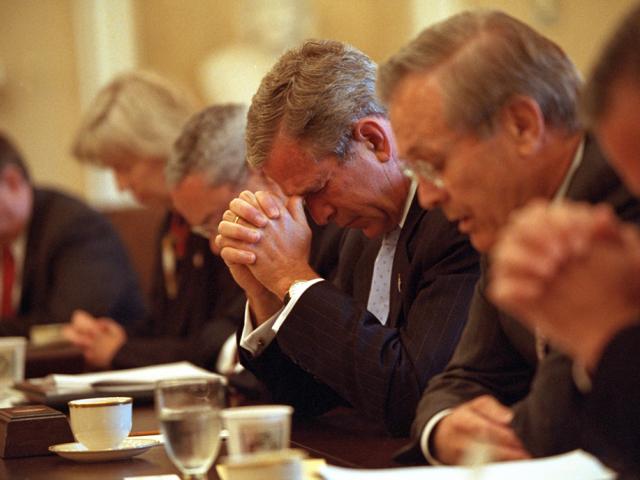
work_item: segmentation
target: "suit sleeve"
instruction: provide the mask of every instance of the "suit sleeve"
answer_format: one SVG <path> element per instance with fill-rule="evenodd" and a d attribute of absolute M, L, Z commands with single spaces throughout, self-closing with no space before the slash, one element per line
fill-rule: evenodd
<path fill-rule="evenodd" d="M 607 346 L 595 373 L 592 391 L 586 396 L 585 417 L 590 433 L 599 438 L 599 442 L 610 447 L 608 450 L 616 457 L 606 459 L 625 472 L 640 472 L 640 383 L 637 378 L 640 367 L 640 325 L 637 324 L 619 333 Z"/>
<path fill-rule="evenodd" d="M 407 434 L 421 392 L 431 376 L 443 369 L 449 359 L 466 321 L 468 304 L 476 279 L 477 259 L 456 233 L 450 229 L 440 239 L 435 262 L 428 252 L 426 262 L 420 264 L 418 278 L 411 280 L 416 290 L 408 292 L 403 321 L 395 327 L 382 325 L 360 302 L 328 282 L 321 282 L 312 286 L 302 295 L 278 332 L 275 345 L 268 353 L 249 360 L 248 364 L 267 384 L 277 400 L 291 402 L 299 413 L 319 413 L 339 403 L 338 398 L 372 418 L 383 422 L 390 434 Z M 278 377 L 277 367 L 290 376 L 290 382 Z M 305 392 L 301 397 L 299 385 L 304 385 Z M 436 238 L 441 232 L 431 231 Z"/>
<path fill-rule="evenodd" d="M 412 440 L 417 446 L 422 431 L 430 419 L 437 413 L 448 408 L 452 408 L 481 395 L 488 394 L 509 405 L 520 399 L 526 391 L 535 371 L 513 347 L 502 329 L 499 319 L 499 313 L 486 298 L 484 292 L 485 276 L 483 275 L 477 285 L 471 304 L 468 321 L 451 361 L 442 373 L 434 377 L 424 392 L 417 408 L 416 417 L 412 427 Z"/>
<path fill-rule="evenodd" d="M 239 294 L 234 298 L 226 298 L 225 302 L 228 306 L 220 313 L 215 312 L 213 317 L 194 331 L 189 332 L 188 336 L 173 336 L 169 335 L 155 336 L 131 336 L 116 354 L 113 360 L 113 368 L 131 368 L 162 363 L 166 363 L 185 360 L 208 370 L 214 370 L 219 353 L 226 339 L 234 333 L 240 324 L 243 316 L 245 301 L 245 296 Z"/>
<path fill-rule="evenodd" d="M 514 416 L 512 427 L 528 451 L 535 457 L 555 455 L 580 448 L 581 417 L 579 413 L 582 407 L 583 397 L 573 381 L 571 359 L 557 351 L 551 351 L 539 365 L 527 397 L 513 406 Z"/>

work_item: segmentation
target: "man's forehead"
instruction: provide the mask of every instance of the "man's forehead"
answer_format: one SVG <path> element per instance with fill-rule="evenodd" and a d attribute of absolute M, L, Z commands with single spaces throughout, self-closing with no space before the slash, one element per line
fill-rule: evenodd
<path fill-rule="evenodd" d="M 431 139 L 436 139 L 447 130 L 446 125 L 441 91 L 439 86 L 432 79 L 424 74 L 411 74 L 399 84 L 389 106 L 390 117 L 401 156 L 411 154 L 418 145 L 425 146 Z"/>
<path fill-rule="evenodd" d="M 279 185 L 287 195 L 297 195 L 304 191 L 309 185 L 315 183 L 318 176 L 320 168 L 319 163 L 315 160 L 313 155 L 303 143 L 283 136 L 278 136 L 274 142 L 271 150 L 263 166 L 263 170 L 265 174 Z"/>

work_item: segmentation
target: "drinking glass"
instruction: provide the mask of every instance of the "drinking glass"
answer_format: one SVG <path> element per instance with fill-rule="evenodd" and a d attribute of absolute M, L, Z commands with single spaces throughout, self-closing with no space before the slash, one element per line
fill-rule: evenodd
<path fill-rule="evenodd" d="M 176 467 L 180 470 L 185 480 L 198 480 L 206 478 L 206 474 L 211 467 L 218 453 L 220 443 L 221 419 L 219 413 L 224 406 L 225 398 L 224 392 L 225 388 L 223 378 L 210 378 L 165 380 L 157 382 L 155 392 L 155 402 L 167 453 Z"/>

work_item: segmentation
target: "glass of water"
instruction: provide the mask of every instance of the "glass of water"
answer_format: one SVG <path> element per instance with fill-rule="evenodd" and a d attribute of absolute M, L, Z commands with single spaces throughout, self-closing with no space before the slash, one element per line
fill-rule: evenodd
<path fill-rule="evenodd" d="M 207 378 L 164 380 L 157 383 L 155 393 L 155 403 L 167 452 L 172 461 L 182 473 L 185 480 L 205 479 L 219 451 L 220 443 L 221 419 L 219 413 L 225 405 L 225 393 L 224 379 L 220 377 Z"/>

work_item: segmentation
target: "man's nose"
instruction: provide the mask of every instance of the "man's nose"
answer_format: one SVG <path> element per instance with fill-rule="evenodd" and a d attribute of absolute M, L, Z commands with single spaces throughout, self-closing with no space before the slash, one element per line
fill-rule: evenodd
<path fill-rule="evenodd" d="M 315 223 L 319 225 L 326 225 L 331 219 L 335 215 L 335 210 L 330 204 L 319 199 L 313 198 L 306 198 L 305 203 Z"/>
<path fill-rule="evenodd" d="M 437 186 L 432 182 L 427 180 L 420 180 L 418 188 L 418 199 L 421 206 L 426 209 L 438 207 L 442 205 L 448 197 L 448 195 L 445 188 Z"/>

